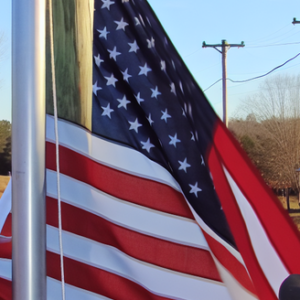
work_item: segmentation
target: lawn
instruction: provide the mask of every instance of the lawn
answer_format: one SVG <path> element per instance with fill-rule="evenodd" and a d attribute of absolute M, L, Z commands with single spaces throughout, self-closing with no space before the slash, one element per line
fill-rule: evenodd
<path fill-rule="evenodd" d="M 0 199 L 9 181 L 10 176 L 9 178 L 9 176 L 4 176 L 0 175 Z"/>

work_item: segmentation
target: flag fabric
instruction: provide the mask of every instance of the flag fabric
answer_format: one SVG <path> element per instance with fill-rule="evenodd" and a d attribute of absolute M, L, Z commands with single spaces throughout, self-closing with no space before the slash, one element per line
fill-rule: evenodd
<path fill-rule="evenodd" d="M 296 259 L 300 249 L 299 233 L 232 136 L 216 115 L 167 36 L 146 0 L 96 0 L 94 14 L 92 131 L 88 130 L 66 120 L 59 120 L 60 166 L 64 260 L 67 299 L 277 299 L 280 285 L 288 275 L 300 272 L 300 266 Z M 54 120 L 52 116 L 47 116 L 46 140 L 47 194 L 47 299 L 60 299 L 60 266 L 59 259 Z M 0 211 L 0 299 L 11 299 L 11 215 L 8 208 L 10 199 L 9 192 L 0 201 L 7 209 Z"/>

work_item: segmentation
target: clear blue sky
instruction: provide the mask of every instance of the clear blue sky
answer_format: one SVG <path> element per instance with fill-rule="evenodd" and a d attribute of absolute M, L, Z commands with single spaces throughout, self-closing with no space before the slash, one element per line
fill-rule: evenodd
<path fill-rule="evenodd" d="M 292 25 L 292 21 L 295 16 L 300 21 L 300 0 L 254 0 L 250 1 L 226 0 L 211 0 L 207 1 L 197 0 L 149 0 L 150 3 L 171 39 L 198 83 L 204 90 L 216 81 L 221 78 L 221 54 L 212 48 L 202 49 L 203 40 L 208 44 L 219 44 L 223 38 L 234 45 L 244 41 L 246 46 L 242 48 L 231 48 L 228 52 L 227 64 L 228 78 L 235 80 L 243 80 L 264 74 L 294 56 L 300 52 L 300 25 Z M 11 73 L 10 69 L 11 59 L 11 0 L 0 0 L 0 31 L 4 32 L 6 41 L 4 47 L 5 53 L 0 64 L 0 119 L 11 120 Z M 264 79 L 261 79 L 241 84 L 228 82 L 228 101 L 229 115 L 233 115 L 240 102 L 249 95 L 255 93 Z M 218 114 L 222 111 L 222 96 L 221 81 L 206 91 L 206 95 Z M 272 74 L 300 74 L 300 57 L 299 57 Z"/>

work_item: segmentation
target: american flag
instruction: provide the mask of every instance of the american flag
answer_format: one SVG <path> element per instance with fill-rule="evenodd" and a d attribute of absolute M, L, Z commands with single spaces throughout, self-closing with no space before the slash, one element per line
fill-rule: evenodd
<path fill-rule="evenodd" d="M 300 266 L 295 259 L 300 249 L 299 234 L 275 198 L 261 180 L 259 175 L 217 116 L 181 59 L 146 0 L 96 0 L 94 14 L 92 131 L 88 130 L 66 120 L 59 120 L 60 166 L 65 277 L 67 299 L 271 299 L 277 299 L 280 285 L 289 274 L 300 272 Z M 60 299 L 60 272 L 58 235 L 54 119 L 48 115 L 46 132 L 47 202 L 47 267 L 48 299 Z M 7 209 L 0 210 L 0 299 L 11 299 L 11 218 L 9 205 L 10 197 L 7 193 L 0 202 Z"/>

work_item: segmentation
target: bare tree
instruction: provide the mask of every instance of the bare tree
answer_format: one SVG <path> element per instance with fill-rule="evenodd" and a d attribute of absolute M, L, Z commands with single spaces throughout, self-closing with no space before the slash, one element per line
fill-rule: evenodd
<path fill-rule="evenodd" d="M 294 171 L 300 167 L 300 76 L 279 75 L 266 80 L 260 87 L 259 93 L 247 98 L 242 107 L 243 113 L 249 114 L 246 120 L 232 120 L 230 127 L 235 134 L 250 157 L 260 170 L 264 178 L 269 185 L 274 188 L 291 188 L 299 193 L 300 188 L 299 183 L 299 174 Z"/>

